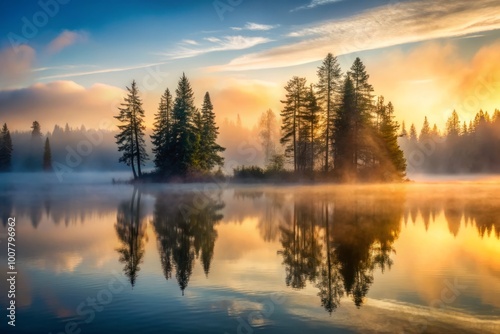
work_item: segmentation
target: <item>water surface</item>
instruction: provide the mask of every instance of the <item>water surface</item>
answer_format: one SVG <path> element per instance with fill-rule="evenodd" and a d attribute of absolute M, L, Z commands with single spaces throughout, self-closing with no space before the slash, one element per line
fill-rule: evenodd
<path fill-rule="evenodd" d="M 55 333 L 77 331 L 84 333 L 193 333 L 304 333 L 308 332 L 369 333 L 499 333 L 500 327 L 500 185 L 493 183 L 419 184 L 375 186 L 281 186 L 276 188 L 255 186 L 148 186 L 137 188 L 131 186 L 81 183 L 33 185 L 14 183 L 2 186 L 0 195 L 1 233 L 4 246 L 7 218 L 15 216 L 17 221 L 17 318 L 15 332 L 2 321 L 1 332 L 23 333 Z M 0 262 L 7 263 L 4 249 L 0 254 Z M 2 309 L 8 305 L 2 295 Z"/>

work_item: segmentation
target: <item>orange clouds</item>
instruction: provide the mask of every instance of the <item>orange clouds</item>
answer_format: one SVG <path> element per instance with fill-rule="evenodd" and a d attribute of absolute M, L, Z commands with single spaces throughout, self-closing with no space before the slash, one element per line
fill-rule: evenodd
<path fill-rule="evenodd" d="M 209 78 L 198 79 L 193 82 L 193 86 L 197 91 L 201 88 L 205 91 L 209 91 L 212 99 L 219 123 L 226 118 L 236 120 L 237 115 L 240 115 L 243 125 L 251 127 L 256 123 L 262 112 L 270 108 L 274 111 L 278 113 L 281 107 L 280 100 L 282 93 L 282 87 L 273 83 L 255 80 L 249 80 L 225 78 L 223 79 Z"/>
<path fill-rule="evenodd" d="M 496 59 L 500 53 L 500 43 L 493 44 L 482 48 L 469 60 L 464 60 L 461 56 L 459 49 L 450 43 L 445 44 L 441 43 L 431 42 L 422 45 L 408 52 L 396 51 L 387 52 L 378 57 L 366 60 L 368 71 L 371 75 L 371 81 L 375 88 L 376 92 L 383 95 L 395 104 L 398 119 L 404 119 L 420 127 L 425 115 L 428 116 L 431 123 L 437 123 L 439 127 L 443 127 L 451 112 L 456 109 L 462 120 L 470 120 L 480 108 L 491 111 L 500 107 L 500 64 Z"/>
<path fill-rule="evenodd" d="M 11 129 L 28 129 L 33 120 L 40 120 L 45 131 L 51 130 L 55 124 L 65 125 L 66 121 L 70 124 L 79 125 L 83 124 L 89 128 L 98 128 L 102 120 L 106 120 L 111 123 L 124 93 L 122 89 L 97 83 L 89 88 L 83 87 L 71 81 L 58 81 L 46 84 L 40 83 L 21 89 L 0 91 L 0 121 L 8 123 Z"/>
<path fill-rule="evenodd" d="M 61 34 L 56 37 L 47 47 L 47 51 L 51 54 L 58 53 L 63 49 L 75 43 L 87 40 L 87 34 L 83 32 L 64 30 Z"/>

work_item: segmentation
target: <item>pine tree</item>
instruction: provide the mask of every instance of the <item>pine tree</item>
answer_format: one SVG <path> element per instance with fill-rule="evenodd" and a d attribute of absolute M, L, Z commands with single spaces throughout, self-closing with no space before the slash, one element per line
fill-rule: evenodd
<path fill-rule="evenodd" d="M 368 82 L 369 76 L 366 71 L 366 68 L 358 56 L 355 60 L 350 70 L 350 76 L 354 89 L 354 96 L 355 106 L 353 118 L 354 124 L 354 163 L 357 168 L 360 159 L 364 160 L 365 164 L 368 160 L 372 160 L 371 154 L 368 152 L 370 149 L 366 140 L 371 126 L 370 114 L 373 108 L 372 102 L 372 98 L 373 87 Z"/>
<path fill-rule="evenodd" d="M 144 166 L 145 162 L 148 158 L 145 148 L 144 132 L 145 128 L 144 123 L 144 111 L 142 107 L 142 102 L 139 96 L 139 93 L 135 79 L 130 87 L 127 88 L 128 93 L 119 109 L 119 115 L 114 117 L 122 123 L 118 127 L 120 131 L 115 137 L 119 152 L 123 152 L 119 160 L 121 162 L 132 167 L 133 174 L 135 179 L 142 176 L 142 171 L 141 167 Z"/>
<path fill-rule="evenodd" d="M 155 166 L 159 172 L 164 172 L 166 167 L 166 160 L 169 158 L 166 154 L 166 147 L 168 142 L 172 140 L 171 134 L 172 126 L 172 119 L 173 99 L 168 87 L 161 98 L 157 114 L 155 116 L 155 121 L 152 135 L 151 136 L 153 146 L 154 160 Z"/>
<path fill-rule="evenodd" d="M 430 125 L 428 121 L 427 116 L 425 116 L 423 125 L 420 133 L 419 140 L 420 141 L 422 141 L 427 139 L 430 137 L 431 133 Z"/>
<path fill-rule="evenodd" d="M 394 119 L 394 107 L 390 101 L 386 107 L 382 109 L 384 111 L 380 116 L 380 134 L 382 141 L 382 152 L 380 152 L 382 163 L 381 169 L 385 171 L 384 180 L 396 180 L 400 181 L 405 175 L 406 167 L 406 162 L 403 151 L 400 148 L 397 140 L 398 136 L 399 125 Z"/>
<path fill-rule="evenodd" d="M 204 137 L 203 139 L 204 132 L 202 114 L 197 108 L 193 115 L 192 123 L 194 136 L 193 145 L 193 154 L 190 166 L 190 170 L 199 172 L 204 171 L 203 166 L 208 156 L 207 148 L 204 144 Z"/>
<path fill-rule="evenodd" d="M 334 130 L 335 152 L 334 163 L 335 161 L 335 172 L 341 179 L 346 180 L 351 179 L 354 175 L 355 171 L 354 148 L 354 129 L 356 106 L 356 97 L 353 82 L 349 74 L 347 74 L 343 86 L 342 93 L 337 104 L 337 109 L 334 121 Z"/>
<path fill-rule="evenodd" d="M 0 135 L 0 172 L 7 172 L 11 170 L 12 160 L 12 155 L 13 147 L 10 132 L 6 124 L 4 124 L 1 130 Z"/>
<path fill-rule="evenodd" d="M 417 133 L 415 125 L 414 126 L 413 122 L 410 128 L 410 132 L 409 134 L 410 140 L 411 142 L 416 143 L 418 139 L 417 137 Z"/>
<path fill-rule="evenodd" d="M 403 121 L 402 124 L 401 128 L 401 132 L 400 136 L 405 138 L 409 135 L 408 134 L 406 127 L 405 121 Z"/>
<path fill-rule="evenodd" d="M 317 85 L 318 90 L 317 97 L 324 111 L 324 120 L 323 131 L 325 150 L 324 170 L 327 172 L 329 169 L 329 158 L 332 154 L 332 142 L 334 126 L 333 124 L 334 120 L 335 99 L 340 89 L 341 81 L 341 70 L 336 56 L 335 58 L 330 52 L 324 59 L 322 64 L 318 69 L 317 73 L 319 81 Z"/>
<path fill-rule="evenodd" d="M 31 131 L 30 147 L 28 157 L 26 161 L 26 166 L 28 170 L 33 171 L 37 171 L 41 169 L 42 163 L 42 155 L 43 145 L 41 129 L 40 123 L 38 121 L 34 121 L 31 126 L 32 132 Z"/>
<path fill-rule="evenodd" d="M 459 117 L 456 111 L 454 110 L 452 114 L 448 119 L 446 125 L 447 131 L 447 135 L 450 136 L 454 137 L 458 137 L 461 131 L 460 126 L 460 122 Z"/>
<path fill-rule="evenodd" d="M 307 91 L 305 78 L 293 77 L 287 84 L 284 89 L 287 91 L 286 100 L 281 101 L 285 106 L 281 113 L 282 121 L 282 137 L 280 141 L 282 145 L 285 145 L 285 156 L 292 159 L 294 171 L 298 171 L 302 165 L 299 157 L 301 126 L 301 117 L 304 111 Z"/>
<path fill-rule="evenodd" d="M 43 170 L 47 172 L 52 170 L 52 157 L 50 143 L 49 138 L 47 137 L 45 142 L 43 160 Z"/>
<path fill-rule="evenodd" d="M 275 142 L 277 141 L 278 133 L 278 128 L 277 119 L 275 114 L 270 108 L 268 110 L 262 113 L 259 122 L 259 135 L 261 142 L 262 148 L 264 152 L 264 161 L 267 167 L 269 165 L 273 157 L 276 153 L 276 147 Z"/>
<path fill-rule="evenodd" d="M 215 115 L 209 93 L 206 91 L 201 112 L 202 116 L 202 128 L 201 149 L 203 153 L 201 164 L 202 170 L 209 172 L 216 166 L 222 166 L 225 160 L 218 154 L 225 151 L 225 149 L 217 143 L 218 132 L 219 128 L 216 126 Z"/>
<path fill-rule="evenodd" d="M 318 104 L 314 90 L 312 84 L 310 88 L 306 95 L 305 108 L 305 112 L 302 118 L 304 119 L 304 127 L 307 132 L 306 136 L 309 148 L 309 154 L 307 166 L 310 171 L 314 171 L 315 159 L 315 148 L 316 134 L 318 126 L 321 108 Z"/>
<path fill-rule="evenodd" d="M 190 171 L 193 161 L 195 146 L 195 135 L 192 123 L 193 116 L 196 110 L 194 103 L 194 94 L 189 81 L 184 72 L 178 83 L 172 114 L 172 139 L 166 144 L 166 154 L 168 157 L 168 161 L 166 170 L 171 174 L 184 177 Z"/>

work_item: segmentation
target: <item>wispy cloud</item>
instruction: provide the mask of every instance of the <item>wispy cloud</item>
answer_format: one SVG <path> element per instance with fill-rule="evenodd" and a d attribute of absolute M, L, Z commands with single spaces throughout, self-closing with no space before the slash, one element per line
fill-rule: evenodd
<path fill-rule="evenodd" d="M 462 36 L 500 29 L 500 2 L 496 0 L 484 0 L 480 2 L 472 2 L 468 0 L 459 0 L 444 2 L 437 2 L 433 0 L 423 0 L 419 1 L 398 2 L 393 5 L 380 6 L 357 15 L 338 20 L 326 21 L 291 32 L 288 37 L 296 37 L 298 41 L 261 52 L 244 55 L 233 60 L 228 64 L 211 69 L 219 71 L 247 70 L 293 66 L 320 60 L 329 52 L 339 55 L 355 52 L 442 38 Z"/>
<path fill-rule="evenodd" d="M 65 30 L 50 42 L 46 49 L 47 53 L 54 54 L 59 52 L 65 48 L 74 44 L 78 42 L 85 42 L 88 38 L 88 34 L 83 31 L 75 31 Z"/>
<path fill-rule="evenodd" d="M 245 26 L 241 27 L 231 27 L 232 30 L 239 31 L 245 30 L 254 31 L 268 31 L 276 28 L 280 26 L 278 25 L 272 25 L 260 24 L 251 22 L 247 22 Z"/>
<path fill-rule="evenodd" d="M 291 10 L 292 12 L 300 10 L 309 9 L 315 8 L 315 7 L 328 4 L 344 1 L 342 0 L 312 0 L 308 5 L 304 5 Z"/>
<path fill-rule="evenodd" d="M 194 45 L 198 45 L 198 42 L 197 42 L 193 40 L 186 39 L 182 41 L 183 44 Z"/>
<path fill-rule="evenodd" d="M 21 83 L 30 76 L 31 70 L 33 65 L 36 61 L 36 53 L 34 49 L 27 45 L 21 45 L 15 49 L 8 47 L 0 50 L 0 67 L 1 71 L 0 78 L 0 89 L 15 86 Z"/>
<path fill-rule="evenodd" d="M 98 74 L 118 72 L 126 71 L 145 68 L 162 65 L 168 62 L 160 62 L 158 63 L 144 64 L 125 67 L 112 68 L 90 71 L 78 72 L 72 73 L 68 73 L 56 75 L 45 76 L 37 78 L 37 80 L 46 80 L 57 79 L 70 78 L 89 75 Z"/>
<path fill-rule="evenodd" d="M 272 40 L 268 38 L 262 37 L 229 36 L 219 38 L 215 37 L 208 37 L 204 39 L 209 44 L 205 43 L 197 48 L 190 48 L 183 45 L 180 45 L 178 49 L 171 53 L 163 53 L 159 55 L 167 56 L 170 59 L 176 59 L 189 58 L 213 52 L 227 51 L 242 50 L 251 48 L 260 44 L 271 42 Z"/>

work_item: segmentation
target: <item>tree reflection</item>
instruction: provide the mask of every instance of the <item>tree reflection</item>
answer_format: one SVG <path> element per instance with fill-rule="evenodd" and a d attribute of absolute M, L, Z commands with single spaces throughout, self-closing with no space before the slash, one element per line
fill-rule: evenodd
<path fill-rule="evenodd" d="M 213 197 L 190 192 L 188 193 L 173 193 L 161 194 L 156 197 L 155 209 L 152 223 L 156 232 L 159 253 L 165 278 L 170 279 L 174 270 L 176 278 L 183 295 L 193 271 L 195 259 L 200 259 L 207 278 L 209 273 L 214 251 L 215 242 L 217 238 L 217 232 L 214 227 L 223 217 L 219 212 L 224 206 L 219 194 Z"/>
<path fill-rule="evenodd" d="M 335 311 L 344 295 L 350 296 L 357 307 L 361 307 L 374 279 L 374 272 L 377 268 L 383 271 L 391 268 L 392 262 L 391 255 L 394 251 L 393 245 L 399 234 L 401 217 L 403 216 L 403 197 L 399 194 L 390 198 L 375 198 L 362 193 L 344 197 L 336 195 L 329 198 L 307 195 L 296 198 L 287 224 L 281 227 L 281 242 L 283 249 L 278 253 L 282 255 L 286 273 L 286 285 L 296 289 L 303 289 L 308 281 L 318 287 L 321 304 L 330 313 Z"/>
<path fill-rule="evenodd" d="M 124 264 L 123 271 L 128 278 L 132 286 L 134 286 L 140 269 L 139 265 L 142 263 L 145 250 L 146 229 L 145 214 L 141 204 L 141 193 L 135 187 L 133 193 L 131 200 L 120 203 L 117 214 L 117 221 L 115 225 L 116 232 L 122 245 L 117 251 L 120 255 L 119 261 Z"/>

